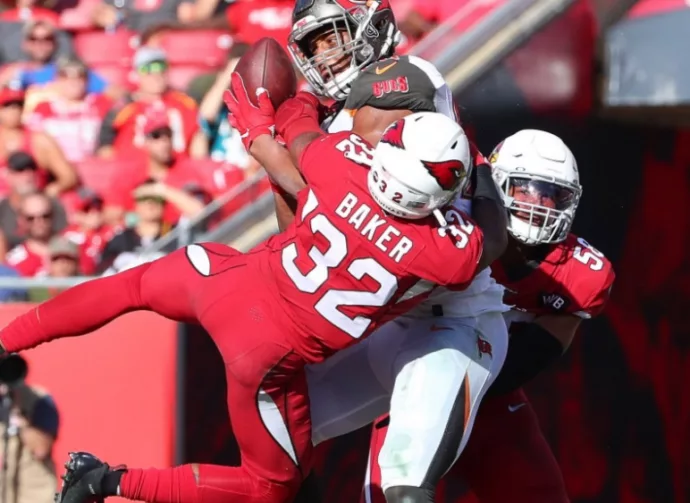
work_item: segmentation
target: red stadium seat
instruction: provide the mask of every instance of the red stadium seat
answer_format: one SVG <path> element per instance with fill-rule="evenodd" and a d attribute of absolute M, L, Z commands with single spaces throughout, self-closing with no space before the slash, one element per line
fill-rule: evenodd
<path fill-rule="evenodd" d="M 167 32 L 160 38 L 160 46 L 166 51 L 171 65 L 186 66 L 205 66 L 209 68 L 216 68 L 224 65 L 227 59 L 228 51 L 232 45 L 232 37 L 225 31 L 198 30 L 198 31 Z"/>
<path fill-rule="evenodd" d="M 138 43 L 138 35 L 133 32 L 122 30 L 113 33 L 97 32 L 89 32 L 79 33 L 75 35 L 74 42 L 75 49 L 77 53 L 88 66 L 105 65 L 110 65 L 130 68 L 133 56 Z"/>
<path fill-rule="evenodd" d="M 191 80 L 195 77 L 213 70 L 209 68 L 196 65 L 194 66 L 180 66 L 174 65 L 169 68 L 168 75 L 170 85 L 174 88 L 180 90 L 185 91 Z"/>

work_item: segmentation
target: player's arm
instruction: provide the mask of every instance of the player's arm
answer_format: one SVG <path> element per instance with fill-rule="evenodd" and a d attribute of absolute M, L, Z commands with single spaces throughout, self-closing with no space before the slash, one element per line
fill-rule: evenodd
<path fill-rule="evenodd" d="M 484 246 L 478 269 L 481 270 L 487 267 L 502 255 L 508 245 L 507 226 L 508 228 L 507 213 L 500 192 L 493 179 L 490 163 L 483 161 L 483 156 L 476 151 L 474 175 L 476 177 L 474 191 L 472 199 L 472 217 L 481 229 L 484 236 Z"/>
<path fill-rule="evenodd" d="M 0 331 L 0 353 L 25 350 L 59 338 L 83 335 L 94 331 L 120 316 L 129 312 L 140 310 L 150 310 L 176 321 L 197 322 L 196 318 L 186 294 L 192 281 L 184 269 L 189 270 L 189 261 L 184 257 L 184 248 L 160 259 L 110 276 L 82 283 L 33 308 L 15 319 Z"/>
<path fill-rule="evenodd" d="M 615 276 L 610 264 L 607 260 L 603 270 L 589 273 L 579 285 L 587 285 L 590 289 L 589 294 L 583 295 L 584 301 L 577 302 L 578 292 L 569 292 L 575 300 L 576 305 L 581 306 L 578 310 L 571 313 L 558 313 L 541 315 L 530 323 L 517 323 L 510 326 L 511 337 L 507 356 L 501 371 L 491 387 L 490 392 L 496 394 L 506 393 L 522 386 L 553 365 L 569 347 L 583 319 L 588 319 L 601 313 L 607 303 Z"/>
<path fill-rule="evenodd" d="M 570 345 L 583 318 L 569 314 L 547 314 L 539 317 L 529 323 L 516 323 L 511 326 L 509 347 L 504 364 L 498 376 L 490 388 L 490 393 L 498 395 L 510 392 L 523 386 L 545 370 L 551 367 L 562 355 Z"/>

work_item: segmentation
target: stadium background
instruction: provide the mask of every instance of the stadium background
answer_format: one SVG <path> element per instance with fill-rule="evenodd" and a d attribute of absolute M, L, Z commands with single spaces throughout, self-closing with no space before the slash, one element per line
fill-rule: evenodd
<path fill-rule="evenodd" d="M 545 129 L 561 136 L 577 155 L 585 190 L 574 228 L 610 258 L 618 274 L 611 302 L 603 317 L 587 323 L 560 365 L 531 386 L 530 396 L 561 465 L 573 500 L 579 503 L 683 503 L 690 500 L 690 398 L 684 388 L 690 377 L 687 311 L 690 299 L 686 244 L 690 223 L 685 201 L 690 200 L 690 136 L 676 120 L 667 120 L 670 108 L 659 114 L 638 99 L 638 114 L 624 115 L 600 105 L 612 96 L 599 90 L 603 72 L 593 57 L 608 40 L 592 18 L 592 5 L 582 0 L 544 28 L 499 65 L 457 95 L 466 122 L 472 126 L 481 149 L 488 152 L 501 138 L 525 126 Z M 132 314 L 86 339 L 64 341 L 29 352 L 32 381 L 50 387 L 63 415 L 62 433 L 54 454 L 58 463 L 70 449 L 89 449 L 115 463 L 162 465 L 183 461 L 237 463 L 237 454 L 227 419 L 223 365 L 209 338 L 197 326 L 180 327 L 149 314 Z M 319 469 L 327 496 L 335 503 L 356 501 L 366 461 L 367 431 L 360 431 L 319 448 Z M 537 63 L 550 59 L 565 60 L 571 72 L 569 89 L 554 92 L 553 76 L 541 74 Z M 681 8 L 680 3 L 645 1 L 645 10 L 623 24 L 654 18 L 660 10 Z M 440 501 L 455 502 L 464 489 L 458 481 L 448 480 L 439 491 Z M 0 322 L 4 323 L 26 307 L 19 305 L 0 306 Z M 500 467 L 496 467 L 496 483 L 500 485 Z"/>

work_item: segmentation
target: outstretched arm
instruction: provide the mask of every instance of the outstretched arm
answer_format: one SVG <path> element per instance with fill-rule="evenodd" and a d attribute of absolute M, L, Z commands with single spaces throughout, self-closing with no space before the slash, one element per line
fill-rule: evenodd
<path fill-rule="evenodd" d="M 18 317 L 0 331 L 0 343 L 4 352 L 13 352 L 28 349 L 59 338 L 83 335 L 94 331 L 122 315 L 135 310 L 150 310 L 173 320 L 195 322 L 196 318 L 187 296 L 188 275 L 182 273 L 181 266 L 189 267 L 188 263 L 181 262 L 180 250 L 153 262 L 147 263 L 111 276 L 86 282 L 69 289 Z"/>
<path fill-rule="evenodd" d="M 507 213 L 500 193 L 492 177 L 491 168 L 489 162 L 483 162 L 483 156 L 476 151 L 475 156 L 475 167 L 476 183 L 472 200 L 472 216 L 482 230 L 484 237 L 484 250 L 477 270 L 482 270 L 502 255 L 508 245 L 507 226 Z"/>

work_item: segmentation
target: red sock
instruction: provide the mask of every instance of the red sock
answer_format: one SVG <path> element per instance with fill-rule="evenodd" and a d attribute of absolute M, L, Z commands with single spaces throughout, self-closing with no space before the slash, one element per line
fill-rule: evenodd
<path fill-rule="evenodd" d="M 199 503 L 198 495 L 199 489 L 191 465 L 183 465 L 178 467 L 163 469 L 129 469 L 123 474 L 120 484 L 120 496 L 133 500 L 145 501 L 152 503 Z"/>

